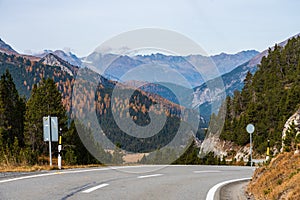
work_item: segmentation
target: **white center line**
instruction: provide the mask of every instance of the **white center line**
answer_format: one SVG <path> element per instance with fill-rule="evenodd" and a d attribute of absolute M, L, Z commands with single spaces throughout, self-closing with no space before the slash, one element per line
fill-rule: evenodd
<path fill-rule="evenodd" d="M 208 170 L 206 171 L 194 171 L 194 173 L 218 173 L 222 171 L 217 170 Z"/>
<path fill-rule="evenodd" d="M 90 188 L 86 190 L 82 191 L 82 193 L 89 193 L 101 188 L 108 186 L 110 184 L 105 183 L 103 184 L 101 184 L 97 186 Z"/>
<path fill-rule="evenodd" d="M 139 179 L 153 177 L 161 176 L 164 174 L 154 174 L 150 175 L 139 176 L 136 178 L 140 178 Z"/>

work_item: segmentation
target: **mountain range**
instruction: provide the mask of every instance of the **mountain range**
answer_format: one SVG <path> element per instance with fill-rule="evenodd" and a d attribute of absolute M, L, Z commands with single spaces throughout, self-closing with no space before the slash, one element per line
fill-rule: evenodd
<path fill-rule="evenodd" d="M 274 49 L 274 46 L 269 48 L 258 54 L 246 62 L 242 64 L 235 68 L 231 71 L 222 75 L 221 77 L 223 81 L 225 91 L 227 96 L 233 96 L 235 90 L 241 91 L 244 85 L 244 81 L 247 73 L 249 72 L 253 74 L 257 71 L 259 65 L 263 57 L 267 56 L 270 50 Z M 201 107 L 199 108 L 205 112 L 201 112 L 207 121 L 209 118 L 211 113 L 208 113 L 207 110 L 210 110 L 210 106 L 213 101 L 219 99 L 224 99 L 223 93 L 217 90 L 211 91 L 207 88 L 207 84 L 210 84 L 217 80 L 209 80 L 208 83 L 203 84 L 195 88 L 193 103 L 192 107 Z M 295 37 L 299 36 L 300 34 L 291 37 L 281 42 L 277 45 L 282 47 L 286 45 L 289 39 Z M 214 94 L 212 95 L 206 95 L 208 94 Z"/>
<path fill-rule="evenodd" d="M 54 50 L 56 51 L 48 50 L 44 50 L 44 51 L 39 53 L 35 53 L 32 55 L 41 58 L 43 58 L 49 54 L 55 55 L 56 56 L 67 62 L 72 65 L 75 66 L 79 67 L 82 66 L 82 62 L 81 59 L 76 56 L 76 55 L 69 51 L 68 52 L 61 50 Z"/>
<path fill-rule="evenodd" d="M 219 91 L 208 91 L 207 84 L 214 82 L 216 77 L 202 77 L 191 63 L 197 63 L 197 65 L 208 66 L 212 63 L 216 66 L 224 83 L 226 94 L 232 96 L 235 90 L 241 90 L 243 87 L 243 82 L 248 71 L 255 73 L 257 66 L 260 62 L 263 56 L 268 55 L 268 49 L 260 53 L 254 50 L 243 51 L 236 54 L 227 54 L 223 53 L 218 55 L 212 56 L 193 55 L 185 56 L 175 56 L 159 54 L 128 56 L 124 55 L 106 54 L 102 54 L 96 51 L 85 57 L 83 61 L 74 54 L 70 52 L 65 52 L 61 50 L 51 51 L 53 50 L 44 50 L 42 53 L 30 55 L 19 54 L 10 46 L 0 39 L 0 51 L 4 53 L 11 54 L 23 57 L 32 61 L 36 61 L 45 65 L 52 66 L 59 66 L 61 70 L 66 72 L 71 76 L 75 76 L 79 67 L 88 67 L 98 72 L 106 78 L 116 81 L 120 81 L 120 78 L 129 71 L 141 65 L 148 66 L 161 66 L 173 69 L 180 73 L 191 85 L 192 88 L 188 88 L 190 95 L 185 99 L 189 99 L 186 106 L 192 108 L 201 108 L 201 113 L 208 122 L 211 113 L 209 112 L 212 100 L 211 96 L 213 93 L 213 98 L 217 99 L 225 98 L 220 96 Z M 155 80 L 150 84 L 146 84 L 141 88 L 150 93 L 154 93 L 175 103 L 178 103 L 170 92 L 155 84 Z M 140 77 L 142 80 L 130 80 L 133 81 L 145 81 L 145 77 Z M 287 40 L 278 44 L 282 46 L 286 44 Z M 185 87 L 181 87 L 180 91 L 185 91 Z M 29 80 L 22 80 L 26 82 L 33 82 Z M 25 86 L 17 86 L 19 89 Z M 29 96 L 28 92 L 23 95 Z M 144 74 L 144 76 L 149 76 L 149 74 Z M 207 81 L 208 78 L 212 80 Z"/>
<path fill-rule="evenodd" d="M 141 55 L 133 56 L 109 54 L 103 54 L 100 52 L 95 51 L 86 57 L 84 61 L 87 66 L 96 70 L 107 78 L 122 82 L 122 76 L 127 73 L 140 67 L 153 68 L 154 70 L 159 69 L 163 71 L 167 75 L 170 69 L 180 73 L 193 88 L 199 86 L 208 80 L 214 78 L 230 71 L 259 54 L 260 53 L 252 49 L 247 51 L 243 51 L 236 54 L 227 54 L 223 53 L 219 55 L 211 56 L 194 55 L 184 56 L 178 56 L 166 55 L 158 53 L 149 55 Z M 138 81 L 144 81 L 153 82 L 160 81 L 155 79 L 149 80 L 149 74 L 138 74 L 135 80 Z M 215 72 L 211 74 L 212 68 L 218 68 Z"/>

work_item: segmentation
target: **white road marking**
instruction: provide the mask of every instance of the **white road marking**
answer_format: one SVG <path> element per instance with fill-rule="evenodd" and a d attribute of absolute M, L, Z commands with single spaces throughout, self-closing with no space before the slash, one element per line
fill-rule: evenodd
<path fill-rule="evenodd" d="M 194 173 L 218 173 L 222 171 L 217 170 L 208 170 L 206 171 L 194 171 Z"/>
<path fill-rule="evenodd" d="M 154 174 L 150 175 L 139 176 L 136 178 L 142 179 L 143 178 L 156 177 L 164 175 L 162 174 Z"/>
<path fill-rule="evenodd" d="M 217 184 L 210 189 L 207 194 L 206 199 L 207 200 L 214 200 L 214 197 L 216 192 L 220 187 L 225 185 L 231 183 L 239 181 L 251 180 L 251 178 L 243 178 L 241 179 L 235 179 L 222 182 Z"/>
<path fill-rule="evenodd" d="M 110 184 L 105 183 L 103 184 L 101 184 L 97 186 L 90 188 L 86 190 L 82 191 L 82 193 L 89 193 L 101 188 L 108 186 Z"/>
<path fill-rule="evenodd" d="M 108 170 L 117 169 L 129 168 L 142 167 L 140 166 L 124 166 L 122 167 L 110 167 L 102 168 L 88 169 L 80 170 L 64 171 L 54 172 L 50 173 L 40 174 L 25 176 L 14 178 L 2 180 L 0 180 L 0 183 L 5 183 L 10 182 L 27 179 L 42 177 L 49 176 L 58 175 L 67 174 L 80 173 L 96 171 L 104 171 Z"/>
<path fill-rule="evenodd" d="M 46 173 L 48 174 L 43 174 L 33 175 L 21 177 L 8 179 L 4 180 L 0 180 L 0 183 L 3 183 L 15 181 L 26 179 L 41 177 L 55 175 L 58 173 Z"/>

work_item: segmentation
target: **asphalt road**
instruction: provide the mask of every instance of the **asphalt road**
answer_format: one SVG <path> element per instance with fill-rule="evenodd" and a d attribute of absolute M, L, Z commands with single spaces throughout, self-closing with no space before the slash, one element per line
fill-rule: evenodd
<path fill-rule="evenodd" d="M 145 199 L 174 199 L 178 200 L 197 199 L 207 199 L 208 191 L 217 184 L 228 180 L 246 178 L 251 177 L 253 173 L 253 168 L 247 167 L 221 166 L 133 166 L 129 167 L 113 167 L 83 169 L 55 171 L 39 174 L 28 175 L 11 178 L 0 178 L 0 200 L 13 199 L 19 200 L 60 199 L 82 199 L 86 200 L 93 199 L 117 200 L 122 199 L 138 200 Z"/>

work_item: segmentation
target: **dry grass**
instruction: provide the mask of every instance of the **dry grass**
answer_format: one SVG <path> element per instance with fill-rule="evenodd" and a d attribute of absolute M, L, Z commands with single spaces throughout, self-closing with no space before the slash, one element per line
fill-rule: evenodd
<path fill-rule="evenodd" d="M 292 153 L 286 153 L 278 155 L 275 159 L 274 158 L 268 166 L 261 167 L 256 170 L 252 180 L 247 189 L 248 193 L 253 194 L 256 200 L 283 199 L 290 200 L 296 199 L 300 199 L 300 155 L 295 155 Z"/>
<path fill-rule="evenodd" d="M 37 165 L 31 166 L 16 166 L 11 165 L 7 166 L 0 166 L 0 172 L 26 172 L 37 171 L 46 170 L 50 170 L 50 166 L 41 166 Z"/>
<path fill-rule="evenodd" d="M 53 158 L 52 163 L 53 161 L 53 167 L 49 167 L 49 158 L 46 156 L 42 156 L 38 158 L 39 165 L 34 165 L 32 166 L 25 163 L 19 164 L 0 164 L 0 173 L 3 172 L 29 172 L 47 170 L 54 170 L 58 169 L 57 164 L 57 158 Z M 141 160 L 144 155 L 145 154 L 139 153 L 135 154 L 125 154 L 123 157 L 125 166 L 126 165 L 132 165 L 136 164 L 139 160 Z M 62 167 L 63 169 L 84 168 L 98 167 L 102 167 L 105 166 L 100 164 L 84 165 L 66 165 L 62 160 Z M 113 152 L 114 151 L 110 152 L 113 153 Z"/>
<path fill-rule="evenodd" d="M 142 159 L 145 154 L 146 156 L 149 154 L 140 153 L 136 153 L 134 154 L 127 154 L 123 156 L 123 157 L 125 164 L 129 164 L 136 163 Z"/>
<path fill-rule="evenodd" d="M 56 170 L 58 169 L 57 165 L 53 165 L 51 168 L 49 165 L 35 165 L 31 166 L 0 166 L 0 173 L 3 172 L 29 172 L 47 170 Z M 83 168 L 100 167 L 104 167 L 104 165 L 98 164 L 93 164 L 89 165 L 66 165 L 62 166 L 62 169 L 66 169 Z"/>
<path fill-rule="evenodd" d="M 45 157 L 46 156 L 42 156 L 38 158 L 39 164 L 33 165 L 29 165 L 25 163 L 19 164 L 0 164 L 0 173 L 3 172 L 29 172 L 47 170 L 54 170 L 58 169 L 57 162 L 58 164 L 58 162 L 57 158 L 53 158 L 52 163 L 53 161 L 53 165 L 54 166 L 50 167 L 49 162 L 49 158 Z M 63 161 L 62 164 L 62 169 L 84 168 L 96 167 L 100 167 L 104 165 L 99 164 L 81 165 L 66 165 Z"/>

